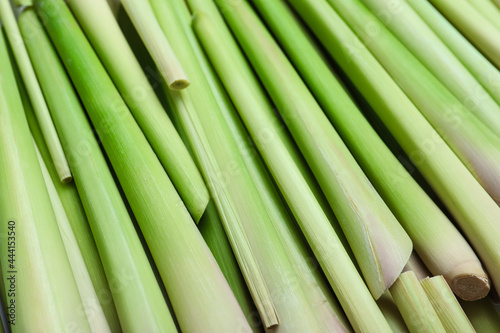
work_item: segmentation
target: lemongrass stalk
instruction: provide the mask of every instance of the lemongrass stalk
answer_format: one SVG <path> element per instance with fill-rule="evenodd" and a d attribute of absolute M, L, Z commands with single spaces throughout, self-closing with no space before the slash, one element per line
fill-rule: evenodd
<path fill-rule="evenodd" d="M 9 0 L 0 0 L 0 18 L 5 29 L 9 43 L 12 49 L 23 80 L 26 87 L 45 140 L 50 151 L 51 156 L 58 173 L 60 180 L 64 183 L 70 182 L 72 178 L 70 170 L 59 139 L 44 98 L 29 58 L 11 6 Z"/>
<path fill-rule="evenodd" d="M 403 318 L 389 290 L 388 290 L 377 300 L 377 304 L 381 310 L 390 326 L 393 333 L 400 333 L 409 332 L 408 328 L 405 323 Z"/>
<path fill-rule="evenodd" d="M 497 68 L 500 68 L 500 46 L 497 41 L 500 39 L 500 30 L 492 23 L 484 19 L 483 15 L 472 5 L 466 0 L 429 0 L 457 29 L 461 31 L 463 35 L 467 37 L 471 43 L 475 45 Z"/>
<path fill-rule="evenodd" d="M 255 92 L 242 74 L 234 59 L 242 54 L 232 54 L 218 39 L 221 35 L 205 14 L 198 14 L 194 22 L 194 28 L 219 75 L 269 168 L 277 184 L 284 196 L 333 288 L 351 323 L 357 331 L 369 330 L 374 331 L 387 332 L 389 327 L 366 286 L 359 275 L 324 213 L 286 147 L 285 143 L 272 131 L 274 140 L 264 140 L 258 135 L 263 128 L 269 128 L 272 118 L 266 108 L 270 107 L 268 103 L 259 92 Z"/>
<path fill-rule="evenodd" d="M 77 243 L 84 260 L 98 298 L 112 332 L 117 332 L 121 331 L 120 324 L 110 289 L 91 229 L 74 182 L 64 184 L 59 181 L 57 173 L 52 163 L 49 152 L 42 135 L 28 97 L 23 85 L 18 80 L 18 84 L 26 116 L 31 132 L 50 175 L 59 197 L 63 205 Z M 37 48 L 37 60 L 33 64 L 36 70 L 39 63 L 43 63 L 43 68 L 47 68 L 49 62 L 45 62 L 41 52 Z M 50 76 L 50 85 L 54 84 L 53 79 L 53 73 L 49 68 Z M 43 78 L 40 82 L 43 87 L 44 83 Z"/>
<path fill-rule="evenodd" d="M 490 0 L 467 0 L 479 13 L 498 29 L 500 29 L 500 9 Z"/>
<path fill-rule="evenodd" d="M 422 280 L 431 276 L 432 276 L 428 269 L 417 254 L 413 252 L 403 271 L 405 272 L 408 271 L 413 271 L 420 281 L 421 280 Z M 457 295 L 458 293 L 459 287 L 458 289 L 457 287 Z"/>
<path fill-rule="evenodd" d="M 406 1 L 402 0 L 395 1 L 387 0 L 361 0 L 387 27 L 455 96 L 485 124 L 495 133 L 500 133 L 500 107 L 489 94 L 453 53 L 425 23 Z"/>
<path fill-rule="evenodd" d="M 61 56 L 103 144 L 148 245 L 159 271 L 178 320 L 182 329 L 202 327 L 204 331 L 234 331 L 237 327 L 246 328 L 248 324 L 236 300 L 216 262 L 170 180 L 127 107 L 69 10 L 62 0 L 36 1 L 37 8 L 55 45 Z"/>
<path fill-rule="evenodd" d="M 500 227 L 497 222 L 500 218 L 500 209 L 444 141 L 373 56 L 326 1 L 298 0 L 288 0 L 312 29 L 340 66 L 371 105 L 385 125 L 429 183 L 458 223 L 489 272 L 494 284 L 500 285 L 500 264 L 498 255 L 500 246 L 496 240 L 500 238 Z"/>
<path fill-rule="evenodd" d="M 42 171 L 43 176 L 55 215 L 63 242 L 82 301 L 83 307 L 79 310 L 85 313 L 92 332 L 111 332 L 110 328 L 101 306 L 88 271 L 79 248 L 74 234 L 60 198 L 59 197 L 48 170 L 37 148 L 36 150 L 38 158 Z"/>
<path fill-rule="evenodd" d="M 249 85 L 251 85 L 255 94 L 258 94 L 260 99 L 268 104 L 264 111 L 269 112 L 270 122 L 259 133 L 259 138 L 265 140 L 275 140 L 276 136 L 286 145 L 287 149 L 313 192 L 349 255 L 354 261 L 354 256 L 342 230 L 329 204 L 318 183 L 285 126 L 276 114 L 275 109 L 254 73 L 234 42 L 233 38 L 217 8 L 214 2 L 203 0 L 189 0 L 188 2 L 193 11 L 200 11 L 206 13 L 212 18 L 213 23 L 217 25 L 219 33 L 221 34 L 220 38 L 231 41 L 228 47 L 234 46 L 230 50 L 235 55 L 234 59 L 241 70 L 241 75 L 244 75 Z M 205 60 L 204 53 L 192 31 L 191 24 L 191 15 L 185 3 L 180 1 L 173 1 L 171 4 L 175 7 L 179 16 L 184 17 L 185 31 L 199 59 Z M 210 80 L 214 74 L 209 73 L 212 69 L 204 72 L 212 87 L 215 83 Z M 219 102 L 221 98 L 216 94 L 215 96 Z M 208 65 L 204 69 L 212 66 Z"/>
<path fill-rule="evenodd" d="M 92 130 L 84 113 L 74 89 L 47 36 L 43 30 L 37 30 L 36 41 L 37 58 L 34 64 L 40 71 L 39 76 L 56 125 L 61 136 L 72 170 L 75 175 L 75 180 L 103 265 L 123 330 L 147 330 L 160 331 L 175 328 L 166 304 L 153 272 L 124 203 Z M 101 296 L 104 302 L 111 302 L 107 294 Z M 31 26 L 36 28 L 37 22 L 32 21 Z"/>
<path fill-rule="evenodd" d="M 493 3 L 499 8 L 500 8 L 500 0 L 492 0 Z"/>
<path fill-rule="evenodd" d="M 428 120 L 469 169 L 497 203 L 500 203 L 500 138 L 475 116 L 403 45 L 360 1 L 327 0 L 352 29 Z M 370 29 L 374 29 L 378 32 L 374 35 Z"/>
<path fill-rule="evenodd" d="M 487 90 L 495 100 L 500 105 L 500 71 L 488 60 L 436 9 L 427 1 L 413 0 L 407 0 L 407 2 L 419 15 L 468 69 L 474 76 Z"/>
<path fill-rule="evenodd" d="M 410 271 L 401 274 L 400 276 L 390 289 L 391 294 L 406 324 L 411 332 L 446 332 L 436 312 L 426 294 L 418 279 L 414 273 Z"/>
<path fill-rule="evenodd" d="M 54 332 L 63 331 L 70 327 L 76 327 L 83 332 L 91 332 L 85 313 L 79 311 L 83 306 L 54 214 L 25 116 L 7 51 L 7 46 L 2 32 L 0 36 L 0 66 L 2 70 L 0 80 L 0 180 L 2 187 L 0 195 L 0 211 L 2 223 L 2 258 L 1 262 L 6 292 L 6 306 L 15 308 L 10 328 L 15 332 L 30 332 L 40 330 Z"/>
<path fill-rule="evenodd" d="M 437 277 L 427 278 L 421 281 L 421 284 L 425 291 L 443 325 L 447 332 L 475 332 L 475 331 L 447 283 L 443 276 L 435 276 Z"/>
<path fill-rule="evenodd" d="M 109 6 L 111 10 L 115 17 L 117 17 L 121 6 L 121 0 L 107 0 Z"/>
<path fill-rule="evenodd" d="M 411 253 L 412 244 L 409 237 L 369 181 L 297 73 L 248 4 L 243 2 L 236 4 L 224 1 L 218 1 L 222 12 L 275 103 L 290 131 L 309 164 L 328 199 L 350 244 L 368 286 L 376 300 L 390 286 L 401 272 Z M 244 26 L 253 28 L 249 30 Z"/>
<path fill-rule="evenodd" d="M 195 221 L 198 222 L 204 212 L 209 200 L 208 191 L 200 173 L 175 129 L 133 53 L 119 26 L 104 0 L 70 0 L 68 3 L 107 70 L 157 155 Z M 120 50 L 118 57 L 115 50 Z"/>
<path fill-rule="evenodd" d="M 315 96 L 339 133 L 376 188 L 412 239 L 415 249 L 435 275 L 443 274 L 458 293 L 462 289 L 463 276 L 468 276 L 471 280 L 476 279 L 479 286 L 483 286 L 487 276 L 473 250 L 461 234 L 406 170 L 392 153 L 368 122 L 325 63 L 288 7 L 280 0 L 252 0 L 261 13 Z M 486 288 L 480 297 L 484 297 L 490 289 Z"/>
<path fill-rule="evenodd" d="M 500 327 L 500 315 L 498 311 L 492 302 L 488 297 L 484 299 L 473 302 L 460 301 L 460 304 L 476 332 L 479 333 L 494 333 L 498 332 L 498 327 Z"/>
<path fill-rule="evenodd" d="M 172 89 L 178 90 L 186 88 L 191 83 L 179 61 L 168 40 L 164 35 L 156 18 L 148 0 L 122 0 L 122 4 L 132 21 L 135 27 L 153 59 L 158 69 L 168 86 Z"/>
<path fill-rule="evenodd" d="M 218 263 L 227 281 L 239 303 L 254 333 L 263 332 L 262 322 L 254 304 L 245 282 L 244 278 L 238 266 L 238 263 L 232 251 L 231 246 L 226 235 L 221 221 L 213 202 L 211 201 L 207 207 L 206 211 L 200 221 L 198 226 L 203 237 Z"/>

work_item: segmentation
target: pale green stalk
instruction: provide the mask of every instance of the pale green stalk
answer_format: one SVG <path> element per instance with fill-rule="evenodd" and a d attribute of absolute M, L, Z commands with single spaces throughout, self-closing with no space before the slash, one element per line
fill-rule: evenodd
<path fill-rule="evenodd" d="M 311 42 L 290 9 L 279 0 L 252 0 L 297 68 L 329 118 L 378 191 L 412 239 L 415 249 L 435 275 L 443 274 L 458 293 L 462 289 L 465 276 L 470 276 L 470 281 L 476 279 L 479 286 L 483 286 L 487 277 L 478 258 L 466 240 L 392 153 L 365 118 L 352 99 L 332 73 Z M 489 290 L 479 296 L 484 297 Z"/>
<path fill-rule="evenodd" d="M 377 304 L 381 310 L 390 326 L 393 333 L 404 333 L 409 332 L 408 328 L 405 323 L 403 318 L 389 290 L 388 290 L 377 300 Z"/>
<path fill-rule="evenodd" d="M 460 60 L 491 95 L 500 105 L 500 71 L 479 51 L 436 9 L 427 1 L 415 0 L 406 0 L 427 24 Z"/>
<path fill-rule="evenodd" d="M 446 45 L 418 15 L 405 0 L 361 0 L 403 44 L 455 95 L 458 100 L 470 110 L 495 133 L 500 133 L 500 107 L 489 94 Z M 475 0 L 471 2 L 480 2 Z"/>
<path fill-rule="evenodd" d="M 494 24 L 489 21 L 484 19 L 483 15 L 472 5 L 466 0 L 429 0 L 450 22 L 468 38 L 471 43 L 475 45 L 482 53 L 486 55 L 493 64 L 500 69 L 500 43 L 497 42 L 500 40 L 500 30 Z"/>
<path fill-rule="evenodd" d="M 208 191 L 199 171 L 161 104 L 138 61 L 135 57 L 117 22 L 107 5 L 105 0 L 68 0 L 69 5 L 124 99 L 147 138 L 195 221 L 198 222 L 204 212 L 209 200 Z M 116 50 L 120 50 L 118 55 Z"/>
<path fill-rule="evenodd" d="M 226 50 L 227 40 L 224 44 L 219 42 L 220 33 L 205 14 L 198 14 L 194 23 L 194 27 L 220 77 L 268 166 L 277 184 L 284 196 L 321 265 L 354 328 L 358 331 L 368 330 L 386 332 L 389 327 L 367 288 L 355 268 L 315 197 L 287 149 L 286 145 L 272 129 L 269 124 L 273 121 L 268 109 L 270 105 L 259 92 L 254 90 L 252 85 L 248 84 L 240 68 L 235 61 L 235 56 Z M 263 129 L 267 129 L 272 136 L 273 140 L 267 140 L 259 135 Z"/>
<path fill-rule="evenodd" d="M 500 326 L 500 315 L 495 306 L 489 298 L 485 298 L 474 302 L 470 302 L 462 301 L 460 303 L 465 313 L 472 324 L 477 333 L 497 333 Z"/>
<path fill-rule="evenodd" d="M 121 0 L 107 0 L 109 6 L 112 12 L 115 16 L 115 17 L 118 16 L 118 12 L 119 12 L 121 5 Z"/>
<path fill-rule="evenodd" d="M 500 29 L 500 9 L 494 4 L 493 0 L 468 0 L 469 3 L 482 15 L 491 23 L 498 29 Z"/>
<path fill-rule="evenodd" d="M 22 77 L 25 84 L 39 124 L 48 147 L 54 164 L 58 173 L 60 180 L 64 183 L 70 182 L 72 178 L 70 169 L 53 123 L 46 103 L 32 66 L 11 6 L 9 0 L 0 0 L 0 18 L 5 29 L 10 46 L 13 50 L 14 56 Z"/>
<path fill-rule="evenodd" d="M 390 289 L 391 294 L 407 326 L 412 333 L 447 332 L 440 320 L 431 302 L 428 298 L 416 275 L 412 272 L 405 272 L 399 277 Z"/>
<path fill-rule="evenodd" d="M 418 255 L 414 252 L 413 252 L 403 271 L 405 272 L 408 271 L 413 271 L 420 281 L 432 275 L 427 268 Z"/>
<path fill-rule="evenodd" d="M 77 328 L 82 332 L 90 332 L 90 327 L 84 312 L 81 298 L 56 221 L 33 142 L 24 113 L 15 78 L 3 34 L 1 32 L 0 39 L 0 127 L 0 202 L 2 264 L 2 272 L 6 295 L 6 306 L 15 306 L 15 321 L 11 326 L 12 332 L 33 332 L 42 330 L 49 332 L 62 332 L 70 327 Z"/>
<path fill-rule="evenodd" d="M 102 308 L 100 304 L 89 273 L 87 269 L 74 234 L 60 198 L 59 197 L 48 170 L 37 148 L 36 150 L 38 158 L 42 171 L 43 176 L 58 225 L 59 229 L 78 289 L 83 305 L 82 309 L 86 316 L 92 332 L 99 333 L 104 333 L 111 332 L 110 328 Z"/>
<path fill-rule="evenodd" d="M 248 325 L 239 305 L 210 251 L 155 154 L 93 50 L 77 23 L 62 0 L 42 0 L 36 2 L 37 8 L 55 45 L 61 56 L 101 140 L 147 243 L 155 262 L 182 330 L 190 331 L 190 328 L 203 327 L 204 331 L 232 332 L 240 327 L 245 329 Z M 159 326 L 165 330 L 176 330 L 173 325 Z"/>
<path fill-rule="evenodd" d="M 186 88 L 190 83 L 189 79 L 186 74 L 184 69 L 179 61 L 168 40 L 162 32 L 160 25 L 155 16 L 149 0 L 122 0 L 122 4 L 125 9 L 153 59 L 160 73 L 170 89 L 178 90 Z"/>
<path fill-rule="evenodd" d="M 421 284 L 425 291 L 443 325 L 447 332 L 454 333 L 473 333 L 475 331 L 461 307 L 443 276 L 436 276 L 431 278 L 427 278 L 421 281 Z"/>
<path fill-rule="evenodd" d="M 102 262 L 121 324 L 125 331 L 160 331 L 175 328 L 168 309 L 146 255 L 115 182 L 74 89 L 47 36 L 42 30 L 38 30 L 37 38 L 32 39 L 37 51 L 34 63 L 55 123 L 59 132 L 73 172 L 75 176 L 75 180 Z M 99 295 L 104 304 L 113 303 L 108 294 Z M 32 21 L 30 25 L 42 27 L 38 21 Z M 24 14 L 34 14 L 30 8 Z"/>
<path fill-rule="evenodd" d="M 414 164 L 424 176 L 455 219 L 489 272 L 496 285 L 500 286 L 500 245 L 497 240 L 500 239 L 500 209 L 487 193 L 415 106 L 345 23 L 325 0 L 288 0 L 302 17 L 369 103 Z"/>
<path fill-rule="evenodd" d="M 274 40 L 247 3 L 243 2 L 234 4 L 230 1 L 221 0 L 217 2 L 229 25 L 235 34 L 239 42 L 270 95 L 326 195 L 350 244 L 368 286 L 376 300 L 390 286 L 401 272 L 411 253 L 412 245 L 411 240 L 369 181 L 300 77 Z"/>

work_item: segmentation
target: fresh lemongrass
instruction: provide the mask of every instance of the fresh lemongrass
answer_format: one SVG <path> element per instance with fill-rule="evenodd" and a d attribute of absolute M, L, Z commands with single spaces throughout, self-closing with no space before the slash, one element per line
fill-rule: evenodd
<path fill-rule="evenodd" d="M 491 23 L 498 29 L 500 29 L 500 9 L 496 6 L 492 0 L 468 0 L 469 3 Z"/>
<path fill-rule="evenodd" d="M 431 302 L 427 296 L 416 275 L 411 271 L 400 274 L 400 276 L 390 289 L 391 294 L 407 326 L 411 332 L 447 332 L 443 326 Z"/>
<path fill-rule="evenodd" d="M 269 125 L 273 120 L 272 113 L 266 109 L 271 107 L 266 99 L 248 83 L 234 58 L 244 56 L 228 47 L 234 40 L 224 40 L 222 45 L 220 38 L 221 34 L 206 15 L 198 13 L 195 17 L 194 27 L 205 49 L 255 142 L 302 230 L 354 328 L 358 330 L 387 332 L 390 328 L 356 269 L 304 178 L 287 149 L 286 145 L 275 132 L 269 132 L 273 140 L 267 140 L 259 135 L 263 128 L 273 129 Z"/>
<path fill-rule="evenodd" d="M 60 182 L 55 168 L 52 163 L 49 152 L 43 137 L 30 103 L 29 99 L 22 83 L 18 79 L 18 85 L 22 100 L 26 116 L 31 132 L 50 175 L 59 197 L 63 205 L 77 243 L 84 260 L 98 298 L 112 332 L 117 332 L 121 331 L 120 324 L 110 289 L 91 229 L 74 182 L 64 184 Z M 36 72 L 38 62 L 37 60 L 33 64 Z M 50 83 L 53 84 L 52 77 L 51 71 Z M 45 83 L 44 80 L 40 80 L 41 85 Z M 44 66 L 48 65 L 44 61 Z"/>
<path fill-rule="evenodd" d="M 143 70 L 139 64 L 113 15 L 109 9 L 105 0 L 69 0 L 68 4 L 78 20 L 97 53 L 147 138 L 195 221 L 199 221 L 209 201 L 208 191 L 200 173 L 186 148 L 157 97 Z M 116 50 L 120 50 L 120 56 L 116 56 Z"/>
<path fill-rule="evenodd" d="M 421 281 L 421 284 L 424 289 L 436 312 L 447 332 L 468 332 L 473 333 L 475 331 L 447 283 L 443 276 L 436 276 L 431 278 L 427 278 Z"/>
<path fill-rule="evenodd" d="M 468 69 L 474 76 L 488 91 L 498 104 L 500 104 L 500 71 L 487 59 L 436 9 L 428 1 L 414 0 L 406 0 L 419 15 Z"/>
<path fill-rule="evenodd" d="M 61 236 L 40 167 L 21 101 L 3 33 L 0 37 L 0 113 L 0 183 L 2 187 L 0 194 L 0 216 L 3 222 L 1 243 L 3 255 L 1 261 L 3 278 L 6 291 L 6 305 L 10 311 L 11 329 L 15 332 L 32 332 L 42 330 L 50 332 L 60 332 L 72 327 L 77 328 L 82 332 L 90 332 L 90 327 L 84 312 L 77 311 L 84 308 Z"/>
<path fill-rule="evenodd" d="M 8 41 L 12 49 L 23 80 L 26 87 L 36 115 L 49 150 L 60 179 L 64 183 L 70 182 L 72 178 L 70 169 L 57 133 L 53 123 L 42 92 L 38 83 L 18 26 L 9 0 L 0 0 L 0 18 L 5 29 Z"/>
<path fill-rule="evenodd" d="M 482 53 L 486 55 L 493 64 L 500 69 L 500 45 L 497 40 L 500 40 L 500 30 L 492 23 L 484 19 L 483 15 L 472 5 L 466 0 L 429 0 L 450 22 L 468 38 L 471 43 L 475 45 Z"/>
<path fill-rule="evenodd" d="M 422 280 L 431 276 L 432 276 L 428 269 L 417 254 L 414 251 L 410 257 L 410 258 L 406 265 L 405 264 L 404 272 L 409 271 L 413 271 L 420 281 L 421 280 Z"/>
<path fill-rule="evenodd" d="M 361 0 L 390 30 L 455 96 L 485 124 L 495 133 L 500 133 L 500 107 L 476 79 L 445 44 L 419 16 L 405 0 L 394 1 L 390 0 Z"/>
<path fill-rule="evenodd" d="M 155 63 L 160 73 L 169 87 L 176 90 L 184 89 L 189 86 L 190 82 L 186 74 L 168 40 L 163 33 L 151 7 L 150 1 L 146 0 L 122 0 L 122 4 L 147 48 Z M 88 7 L 88 2 L 84 4 Z"/>
<path fill-rule="evenodd" d="M 362 41 L 432 125 L 479 181 L 496 202 L 500 204 L 500 136 L 491 130 L 467 109 L 394 35 L 358 0 L 349 1 L 341 0 L 327 0 Z M 371 28 L 378 33 L 373 34 Z"/>
<path fill-rule="evenodd" d="M 377 300 L 377 304 L 381 310 L 385 317 L 391 328 L 391 332 L 398 333 L 408 332 L 408 329 L 400 312 L 389 290 L 388 290 Z"/>
<path fill-rule="evenodd" d="M 158 159 L 128 109 L 126 105 L 70 11 L 62 0 L 35 1 L 36 7 L 71 77 L 101 140 L 147 243 L 161 276 L 181 328 L 188 331 L 202 329 L 207 332 L 214 331 L 233 331 L 237 328 L 246 329 L 248 324 L 231 290 L 210 251 Z"/>
<path fill-rule="evenodd" d="M 368 122 L 351 98 L 323 60 L 290 10 L 284 3 L 278 0 L 252 0 L 297 68 L 335 127 L 382 197 L 394 213 L 412 240 L 416 251 L 435 275 L 443 274 L 458 293 L 463 287 L 460 283 L 465 275 L 477 279 L 481 287 L 488 278 L 473 250 L 457 229 L 406 170 L 385 144 Z M 490 289 L 486 288 L 480 297 L 484 297 Z"/>
<path fill-rule="evenodd" d="M 31 25 L 37 33 L 35 37 L 37 54 L 34 63 L 56 126 L 59 132 L 73 172 L 75 176 L 75 183 L 81 198 L 111 290 L 122 328 L 126 330 L 175 331 L 175 326 L 146 255 L 121 196 L 78 98 L 64 69 L 44 30 L 36 29 L 42 27 L 40 22 L 32 21 Z"/>
<path fill-rule="evenodd" d="M 495 306 L 489 298 L 484 299 L 473 302 L 460 301 L 460 304 L 472 325 L 477 333 L 497 333 L 500 326 L 500 315 L 498 311 Z"/>
<path fill-rule="evenodd" d="M 85 313 L 92 332 L 101 333 L 111 332 L 110 328 L 96 293 L 89 273 L 87 269 L 74 234 L 60 198 L 59 197 L 54 184 L 51 178 L 48 170 L 37 148 L 38 158 L 47 189 L 55 215 L 64 245 L 77 285 L 81 299 L 84 306 L 79 310 Z"/>
<path fill-rule="evenodd" d="M 236 4 L 223 0 L 218 2 L 227 21 L 281 114 L 291 133 L 308 162 L 330 203 L 350 244 L 368 286 L 376 300 L 390 286 L 401 272 L 412 251 L 412 244 L 410 239 L 385 203 L 373 187 L 364 173 L 339 136 L 302 80 L 265 27 L 246 2 Z M 251 26 L 251 30 L 244 28 Z"/>
<path fill-rule="evenodd" d="M 262 322 L 254 304 L 245 282 L 244 278 L 238 266 L 238 263 L 232 251 L 231 246 L 226 235 L 221 221 L 213 201 L 208 204 L 206 211 L 200 221 L 198 226 L 203 237 L 218 263 L 226 279 L 234 294 L 254 333 L 263 332 Z"/>
<path fill-rule="evenodd" d="M 115 17 L 118 16 L 119 11 L 121 6 L 121 0 L 107 0 L 107 2 L 111 10 L 115 16 Z"/>
<path fill-rule="evenodd" d="M 288 0 L 302 17 L 369 103 L 397 141 L 429 183 L 455 219 L 487 269 L 494 284 L 500 286 L 500 245 L 497 241 L 500 237 L 500 208 L 482 187 L 410 100 L 346 24 L 325 0 Z M 468 297 L 472 298 L 476 297 L 478 279 L 474 278 L 469 282 L 475 286 Z M 488 289 L 488 284 L 483 282 L 483 288 Z M 462 282 L 467 284 L 467 278 Z"/>

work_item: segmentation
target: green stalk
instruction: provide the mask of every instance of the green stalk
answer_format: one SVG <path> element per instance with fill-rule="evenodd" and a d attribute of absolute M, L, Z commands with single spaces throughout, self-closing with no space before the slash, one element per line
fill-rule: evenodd
<path fill-rule="evenodd" d="M 473 333 L 475 331 L 472 326 L 457 300 L 453 294 L 446 281 L 442 276 L 435 276 L 437 277 L 427 278 L 421 281 L 421 284 L 424 289 L 436 312 L 447 332 L 468 332 Z"/>
<path fill-rule="evenodd" d="M 222 0 L 217 2 L 238 40 L 281 114 L 290 131 L 313 171 L 339 220 L 341 226 L 350 244 L 368 286 L 376 300 L 394 282 L 410 255 L 412 246 L 411 240 L 369 181 L 338 134 L 331 125 L 323 112 L 291 64 L 247 3 L 235 4 Z"/>
<path fill-rule="evenodd" d="M 460 102 L 421 62 L 395 37 L 387 29 L 359 0 L 350 1 L 340 0 L 327 0 L 352 29 L 428 120 L 488 192 L 496 202 L 500 204 L 500 138 L 466 108 Z M 375 35 L 371 29 L 377 32 Z"/>
<path fill-rule="evenodd" d="M 476 280 L 481 287 L 488 278 L 476 255 L 462 235 L 405 169 L 374 130 L 316 50 L 290 9 L 281 0 L 251 0 L 259 10 L 304 79 L 327 115 L 382 197 L 394 213 L 412 240 L 416 251 L 435 275 L 443 274 L 458 293 L 463 287 L 464 275 Z M 489 290 L 479 296 L 484 297 Z"/>
<path fill-rule="evenodd" d="M 498 29 L 500 29 L 500 9 L 494 4 L 494 0 L 468 0 L 469 3 L 482 15 L 491 23 Z"/>
<path fill-rule="evenodd" d="M 121 6 L 121 0 L 107 0 L 107 2 L 111 10 L 115 17 L 117 17 Z"/>
<path fill-rule="evenodd" d="M 42 330 L 53 332 L 63 331 L 69 327 L 77 328 L 83 332 L 91 332 L 85 313 L 80 311 L 83 306 L 51 204 L 33 142 L 25 116 L 8 53 L 3 33 L 0 36 L 0 68 L 2 68 L 0 80 L 0 182 L 2 189 L 0 193 L 0 218 L 2 222 L 2 270 L 7 298 L 6 306 L 14 305 L 15 311 L 11 328 L 14 332 L 32 332 Z"/>
<path fill-rule="evenodd" d="M 458 100 L 470 110 L 486 125 L 495 133 L 500 133 L 500 107 L 489 94 L 453 53 L 425 23 L 406 1 L 400 0 L 395 3 L 391 0 L 361 0 L 403 44 L 453 93 Z"/>
<path fill-rule="evenodd" d="M 89 273 L 100 304 L 106 316 L 107 320 L 112 332 L 117 332 L 121 331 L 119 320 L 108 282 L 106 278 L 101 259 L 99 255 L 91 229 L 74 182 L 64 184 L 60 182 L 55 168 L 52 163 L 48 149 L 45 143 L 27 94 L 23 85 L 18 82 L 19 88 L 25 112 L 30 129 L 54 184 L 67 216 Z M 43 64 L 42 68 L 47 68 L 49 62 L 45 62 L 41 51 L 43 48 L 37 49 L 37 56 L 32 64 L 37 72 L 39 64 Z M 50 76 L 41 76 L 39 81 L 42 86 L 44 85 L 44 78 L 49 78 L 50 85 L 54 84 L 52 80 L 54 74 L 49 68 Z M 27 44 L 28 50 L 30 53 L 30 44 Z M 32 13 L 32 10 L 27 10 L 26 13 Z M 30 26 L 36 28 L 36 24 Z"/>
<path fill-rule="evenodd" d="M 500 327 L 500 315 L 489 297 L 475 302 L 471 302 L 461 301 L 460 303 L 465 313 L 472 324 L 477 333 L 494 333 L 498 332 L 498 327 Z"/>
<path fill-rule="evenodd" d="M 148 0 L 122 0 L 122 5 L 126 11 L 153 59 L 160 73 L 169 87 L 175 90 L 180 90 L 189 86 L 190 82 L 174 51 L 162 32 L 161 28 L 155 17 L 155 15 Z"/>
<path fill-rule="evenodd" d="M 235 57 L 231 52 L 227 52 L 226 43 L 222 44 L 219 39 L 220 33 L 205 14 L 198 14 L 194 22 L 194 28 L 219 75 L 255 142 L 279 187 L 320 263 L 351 323 L 357 331 L 369 330 L 374 331 L 387 332 L 389 326 L 380 312 L 367 288 L 355 268 L 315 197 L 287 149 L 286 145 L 275 132 L 270 132 L 272 140 L 267 140 L 258 134 L 264 129 L 272 129 L 269 125 L 272 121 L 269 110 L 269 105 L 259 92 L 252 89 L 252 85 L 248 84 L 240 68 L 235 61 Z"/>
<path fill-rule="evenodd" d="M 407 2 L 420 16 L 448 47 L 460 60 L 468 69 L 478 81 L 482 84 L 495 100 L 500 105 L 500 71 L 475 48 L 445 17 L 427 1 L 415 0 L 407 0 Z"/>
<path fill-rule="evenodd" d="M 406 272 L 401 275 L 390 289 L 390 291 L 399 310 L 406 324 L 411 332 L 440 332 L 444 333 L 447 332 L 443 326 L 431 302 L 428 298 L 416 275 L 412 272 Z"/>
<path fill-rule="evenodd" d="M 54 164 L 58 173 L 61 182 L 65 183 L 70 182 L 72 178 L 70 169 L 53 123 L 46 103 L 29 58 L 26 48 L 24 44 L 11 6 L 9 0 L 0 0 L 0 18 L 5 29 L 10 46 L 12 48 L 16 62 L 20 70 L 24 83 L 25 84 L 39 124 L 48 147 Z"/>
<path fill-rule="evenodd" d="M 236 300 L 210 251 L 171 182 L 133 117 L 128 111 L 127 107 L 69 10 L 61 0 L 42 0 L 36 2 L 38 10 L 56 47 L 60 54 L 95 127 L 121 184 L 155 261 L 181 327 L 184 331 L 191 327 L 203 327 L 205 331 L 233 331 L 238 327 L 247 327 L 246 320 Z M 171 326 L 162 326 L 166 330 L 175 330 L 172 322 Z"/>
<path fill-rule="evenodd" d="M 409 332 L 407 327 L 401 314 L 389 290 L 388 290 L 376 301 L 379 307 L 384 315 L 391 328 L 392 332 L 397 333 Z"/>
<path fill-rule="evenodd" d="M 498 41 L 500 38 L 500 30 L 493 24 L 484 18 L 482 14 L 472 5 L 466 0 L 429 0 L 450 22 L 468 38 L 470 42 L 476 46 L 497 68 L 500 68 L 500 45 Z"/>
<path fill-rule="evenodd" d="M 161 327 L 173 327 L 173 322 L 141 243 L 108 166 L 80 104 L 79 100 L 68 77 L 40 23 L 32 17 L 31 26 L 37 33 L 36 38 L 32 38 L 33 49 L 37 51 L 34 62 L 56 126 L 61 136 L 72 170 L 75 175 L 75 183 L 81 196 L 84 208 L 88 218 L 110 287 L 122 327 L 126 330 L 157 330 Z M 112 302 L 109 295 L 105 294 L 100 296 L 103 302 Z M 28 9 L 23 20 L 29 19 L 33 11 Z"/>
<path fill-rule="evenodd" d="M 104 0 L 69 0 L 68 3 L 107 70 L 154 150 L 195 221 L 198 222 L 204 212 L 209 200 L 208 191 L 200 173 L 186 148 L 172 124 L 141 67 L 109 8 Z M 115 53 L 120 49 L 119 56 Z"/>
<path fill-rule="evenodd" d="M 405 272 L 408 271 L 413 271 L 420 281 L 428 277 L 432 276 L 428 269 L 417 254 L 413 252 L 403 271 Z"/>
<path fill-rule="evenodd" d="M 55 215 L 63 242 L 82 301 L 84 313 L 85 313 L 92 332 L 111 332 L 111 330 L 104 313 L 91 280 L 90 275 L 87 269 L 74 234 L 60 198 L 57 193 L 55 186 L 51 178 L 48 170 L 37 148 L 36 150 L 38 158 L 42 171 L 43 176 Z"/>
<path fill-rule="evenodd" d="M 429 183 L 455 219 L 489 272 L 494 284 L 500 286 L 500 265 L 499 258 L 500 244 L 495 240 L 500 239 L 500 209 L 444 141 L 405 94 L 327 2 L 323 0 L 288 0 L 300 14 L 369 103 L 397 141 Z M 478 289 L 474 287 L 470 297 L 474 297 Z"/>

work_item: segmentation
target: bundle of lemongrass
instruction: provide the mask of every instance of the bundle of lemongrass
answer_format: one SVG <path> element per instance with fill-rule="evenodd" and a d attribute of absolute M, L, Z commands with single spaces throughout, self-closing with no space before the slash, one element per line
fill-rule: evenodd
<path fill-rule="evenodd" d="M 0 0 L 0 147 L 0 243 L 2 326 L 4 332 L 263 332 L 500 332 L 500 315 L 495 306 L 500 288 L 500 53 L 500 10 L 494 0 L 243 0 L 66 0 Z"/>

